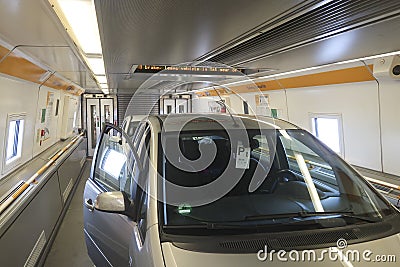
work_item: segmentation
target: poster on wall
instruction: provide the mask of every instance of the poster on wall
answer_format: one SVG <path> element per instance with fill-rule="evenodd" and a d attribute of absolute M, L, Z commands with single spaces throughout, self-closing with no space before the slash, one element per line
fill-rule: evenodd
<path fill-rule="evenodd" d="M 41 126 L 37 134 L 38 138 L 37 139 L 38 142 L 41 147 L 42 143 L 49 139 L 51 135 L 50 131 L 52 122 L 52 118 L 54 103 L 54 94 L 53 92 L 49 92 L 47 93 L 46 102 L 46 107 L 40 110 L 40 120 Z"/>
<path fill-rule="evenodd" d="M 46 115 L 45 124 L 45 128 L 50 129 L 51 127 L 53 110 L 54 102 L 54 93 L 50 92 L 47 93 L 46 106 Z"/>
<path fill-rule="evenodd" d="M 209 112 L 212 113 L 226 113 L 225 101 L 223 100 L 220 100 L 216 101 L 210 101 L 208 102 Z"/>
<path fill-rule="evenodd" d="M 256 110 L 256 114 L 259 115 L 270 116 L 271 114 L 271 112 L 269 106 L 269 95 L 267 94 L 258 94 L 260 95 L 255 95 Z"/>

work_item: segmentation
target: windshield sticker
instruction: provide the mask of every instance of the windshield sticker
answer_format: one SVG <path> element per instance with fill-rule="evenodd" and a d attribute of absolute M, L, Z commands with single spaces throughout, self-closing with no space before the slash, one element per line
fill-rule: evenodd
<path fill-rule="evenodd" d="M 182 204 L 178 206 L 178 213 L 182 215 L 186 215 L 191 213 L 192 209 L 192 207 L 188 204 Z"/>
<path fill-rule="evenodd" d="M 244 147 L 241 142 L 238 142 L 236 160 L 236 168 L 241 169 L 249 169 L 250 155 L 250 147 Z"/>

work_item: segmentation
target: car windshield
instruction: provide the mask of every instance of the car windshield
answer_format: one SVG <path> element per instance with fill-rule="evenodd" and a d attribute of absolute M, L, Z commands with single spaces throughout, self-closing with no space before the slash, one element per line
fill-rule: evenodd
<path fill-rule="evenodd" d="M 265 130 L 244 130 L 245 134 L 237 134 L 243 141 L 232 141 L 233 130 L 228 134 L 224 129 L 208 131 L 196 130 L 165 134 L 165 152 L 161 151 L 163 183 L 159 188 L 164 201 L 160 202 L 164 226 L 187 227 L 203 225 L 257 226 L 269 226 L 319 221 L 336 220 L 338 224 L 323 224 L 319 223 L 319 227 L 325 227 L 381 221 L 388 215 L 392 214 L 393 210 L 358 173 L 327 147 L 306 131 L 298 129 L 286 130 L 269 129 Z M 195 194 L 194 189 L 200 189 L 204 202 L 190 199 L 190 195 Z M 198 161 L 202 154 L 207 155 L 207 151 L 211 151 L 208 164 L 203 164 Z M 169 190 L 168 184 L 179 185 L 177 191 Z M 178 146 L 172 135 L 178 136 Z M 169 153 L 179 149 L 181 153 Z M 221 183 L 216 182 L 222 179 Z"/>

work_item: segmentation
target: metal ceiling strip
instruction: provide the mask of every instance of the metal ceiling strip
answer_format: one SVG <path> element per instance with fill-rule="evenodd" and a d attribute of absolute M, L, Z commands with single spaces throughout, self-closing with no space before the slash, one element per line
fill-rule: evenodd
<path fill-rule="evenodd" d="M 252 29 L 238 37 L 194 60 L 197 61 L 213 61 L 210 59 L 233 48 L 240 44 L 248 41 L 256 37 L 262 33 L 269 31 L 300 16 L 312 10 L 330 2 L 335 0 L 309 0 L 303 2 L 280 14 L 274 17 L 262 24 Z"/>

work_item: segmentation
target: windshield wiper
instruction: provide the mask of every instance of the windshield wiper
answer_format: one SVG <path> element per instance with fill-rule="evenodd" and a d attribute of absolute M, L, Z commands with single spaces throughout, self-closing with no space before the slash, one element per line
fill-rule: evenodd
<path fill-rule="evenodd" d="M 235 224 L 219 223 L 204 222 L 197 224 L 177 225 L 164 225 L 163 228 L 168 229 L 204 229 L 211 230 L 230 229 L 239 229 L 252 228 L 256 228 L 260 226 L 256 224 L 252 225 Z"/>
<path fill-rule="evenodd" d="M 378 218 L 370 217 L 355 215 L 354 212 L 348 211 L 350 212 L 312 212 L 303 211 L 296 213 L 274 214 L 261 215 L 247 216 L 246 215 L 245 220 L 265 220 L 272 219 L 293 218 L 306 218 L 310 217 L 329 216 L 348 218 L 356 219 L 368 222 L 377 222 L 381 220 Z"/>
<path fill-rule="evenodd" d="M 356 219 L 372 223 L 381 221 L 381 219 L 373 217 L 364 216 L 360 216 L 353 213 L 355 212 L 300 212 L 300 217 L 306 217 L 325 216 L 331 216 L 329 215 L 335 216 L 337 215 L 338 217 L 347 218 Z"/>
<path fill-rule="evenodd" d="M 272 229 L 283 226 L 281 225 L 297 227 L 301 225 L 303 226 L 320 225 L 325 228 L 328 227 L 335 227 L 344 226 L 348 223 L 346 219 L 354 219 L 370 223 L 374 223 L 382 220 L 378 218 L 355 215 L 354 212 L 309 212 L 303 211 L 301 212 L 293 213 L 246 216 L 245 220 L 226 222 L 208 222 L 195 219 L 197 222 L 193 224 L 173 225 L 164 225 L 163 228 L 168 230 L 181 229 L 190 230 L 194 229 L 217 230 L 244 229 L 242 230 L 260 229 Z M 242 224 L 247 221 L 255 221 L 257 220 L 271 220 L 273 223 L 263 224 L 258 223 Z M 277 223 L 272 221 L 276 219 L 288 219 L 290 220 Z M 303 220 L 299 220 L 299 218 L 310 218 Z"/>

